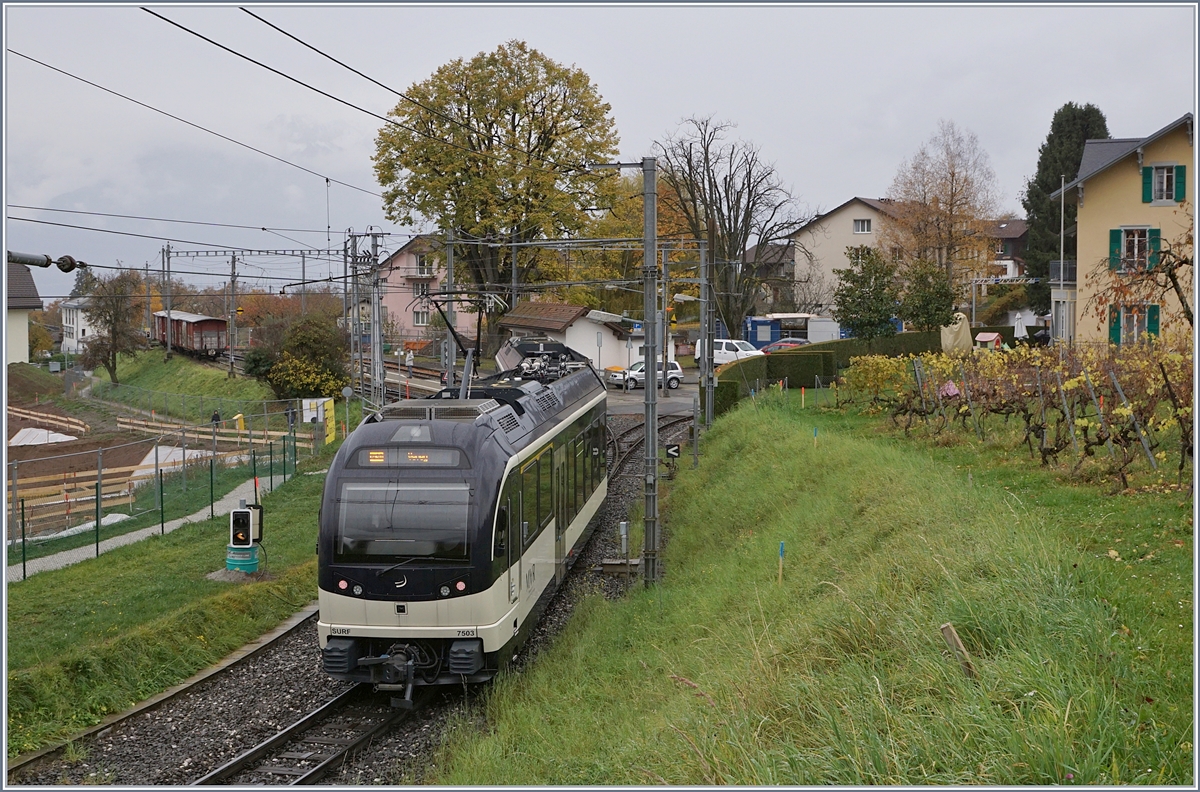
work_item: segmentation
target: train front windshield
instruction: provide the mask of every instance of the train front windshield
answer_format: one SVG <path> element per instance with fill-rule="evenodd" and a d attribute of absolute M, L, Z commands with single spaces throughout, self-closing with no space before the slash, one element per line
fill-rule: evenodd
<path fill-rule="evenodd" d="M 421 557 L 458 560 L 468 558 L 468 525 L 471 490 L 466 482 L 441 482 L 400 483 L 375 480 L 371 481 L 349 481 L 342 483 L 334 560 L 342 562 L 383 562 L 396 557 Z"/>

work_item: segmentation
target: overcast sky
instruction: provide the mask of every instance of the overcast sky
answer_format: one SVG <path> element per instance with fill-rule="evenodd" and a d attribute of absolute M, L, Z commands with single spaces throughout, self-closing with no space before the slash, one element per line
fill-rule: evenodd
<path fill-rule="evenodd" d="M 424 80 L 440 65 L 520 38 L 549 57 L 584 70 L 612 108 L 624 159 L 638 160 L 688 116 L 707 115 L 737 123 L 736 135 L 755 144 L 810 210 L 828 210 L 855 196 L 885 196 L 898 167 L 947 119 L 976 134 L 996 173 L 1003 208 L 1020 213 L 1019 192 L 1033 172 L 1054 111 L 1066 102 L 1093 103 L 1105 113 L 1113 137 L 1144 137 L 1196 107 L 1196 6 L 948 6 L 927 6 L 463 6 L 254 6 L 258 15 L 398 91 Z M 5 243 L 9 250 L 78 258 L 96 264 L 158 267 L 164 237 L 177 249 L 202 250 L 200 243 L 261 249 L 326 248 L 327 224 L 336 249 L 345 230 L 376 226 L 395 234 L 386 246 L 394 250 L 414 229 L 394 227 L 384 219 L 379 198 L 298 170 L 9 53 L 5 54 Z M 5 47 L 334 179 L 377 193 L 370 158 L 379 121 L 287 81 L 133 7 L 4 5 Z M 232 5 L 208 7 L 160 5 L 152 9 L 196 31 L 374 113 L 387 114 L 397 97 L 293 42 Z M 244 285 L 268 285 L 255 277 L 299 275 L 298 260 L 251 257 L 239 270 Z M 271 232 L 17 209 L 14 205 L 287 229 Z M 227 257 L 176 261 L 174 269 L 214 274 L 181 276 L 208 285 L 228 277 Z M 67 294 L 74 276 L 35 269 L 37 287 L 47 300 Z M 149 235 L 149 239 L 17 221 L 19 217 Z M 310 265 L 309 274 L 328 274 L 329 264 Z"/>

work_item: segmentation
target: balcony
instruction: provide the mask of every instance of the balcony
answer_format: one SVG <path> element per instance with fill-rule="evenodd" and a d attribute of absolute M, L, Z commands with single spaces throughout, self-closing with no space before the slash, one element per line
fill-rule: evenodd
<path fill-rule="evenodd" d="M 1073 260 L 1059 261 L 1061 260 L 1051 260 L 1049 263 L 1049 280 L 1052 287 L 1061 283 L 1065 286 L 1075 286 L 1077 279 L 1077 262 Z"/>

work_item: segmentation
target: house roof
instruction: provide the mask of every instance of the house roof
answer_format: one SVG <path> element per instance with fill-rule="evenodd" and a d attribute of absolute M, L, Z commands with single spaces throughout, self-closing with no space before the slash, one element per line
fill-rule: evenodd
<path fill-rule="evenodd" d="M 791 263 L 795 257 L 793 241 L 786 244 L 766 244 L 759 265 L 770 265 Z M 743 261 L 754 262 L 760 246 L 756 245 L 746 250 Z"/>
<path fill-rule="evenodd" d="M 511 328 L 532 329 L 559 332 L 564 331 L 580 318 L 586 315 L 589 311 L 587 307 L 556 303 L 520 302 L 501 318 L 500 327 Z"/>
<path fill-rule="evenodd" d="M 883 198 L 875 199 L 859 197 L 854 197 L 827 212 L 820 214 L 791 234 L 790 238 L 794 239 L 805 230 L 853 203 L 857 202 L 888 216 L 894 216 L 890 199 Z"/>
<path fill-rule="evenodd" d="M 994 221 L 993 225 L 988 232 L 989 237 L 995 239 L 1015 239 L 1019 238 L 1027 233 L 1028 229 L 1027 222 L 1023 219 L 1002 219 Z"/>
<path fill-rule="evenodd" d="M 381 266 L 394 266 L 396 259 L 403 254 L 415 254 L 432 252 L 436 248 L 437 238 L 432 234 L 417 234 L 381 262 Z"/>
<path fill-rule="evenodd" d="M 7 279 L 7 294 L 6 307 L 10 310 L 42 310 L 43 305 L 38 293 L 36 285 L 27 266 L 18 263 L 8 262 Z"/>
<path fill-rule="evenodd" d="M 1054 199 L 1076 187 L 1083 182 L 1161 138 L 1184 124 L 1191 130 L 1193 119 L 1193 114 L 1189 112 L 1145 138 L 1086 140 L 1078 176 L 1062 188 L 1053 192 L 1050 197 Z"/>

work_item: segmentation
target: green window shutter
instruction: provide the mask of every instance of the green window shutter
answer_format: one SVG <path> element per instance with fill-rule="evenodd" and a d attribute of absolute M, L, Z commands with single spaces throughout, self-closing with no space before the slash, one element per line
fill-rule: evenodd
<path fill-rule="evenodd" d="M 1152 201 L 1153 171 L 1153 167 L 1142 167 L 1142 203 L 1149 203 Z"/>
<path fill-rule="evenodd" d="M 1176 202 L 1183 202 L 1186 198 L 1186 165 L 1177 165 L 1175 168 L 1175 190 L 1174 197 Z"/>
<path fill-rule="evenodd" d="M 1154 229 L 1152 228 L 1147 230 L 1147 235 L 1149 248 L 1147 260 L 1147 267 L 1152 268 L 1158 265 L 1160 257 L 1161 245 L 1160 229 Z"/>
<path fill-rule="evenodd" d="M 1119 345 L 1121 340 L 1121 313 L 1119 307 L 1110 307 L 1109 312 L 1109 340 L 1111 344 Z"/>
<path fill-rule="evenodd" d="M 1122 240 L 1123 235 L 1121 229 L 1110 229 L 1109 252 L 1109 270 L 1116 270 L 1120 269 L 1120 261 L 1122 253 Z"/>
<path fill-rule="evenodd" d="M 1146 308 L 1146 332 L 1155 336 L 1159 336 L 1160 320 L 1160 307 L 1157 305 L 1148 305 Z"/>

